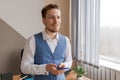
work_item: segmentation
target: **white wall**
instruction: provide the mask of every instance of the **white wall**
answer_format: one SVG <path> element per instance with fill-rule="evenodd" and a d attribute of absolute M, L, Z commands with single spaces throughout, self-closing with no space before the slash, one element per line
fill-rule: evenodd
<path fill-rule="evenodd" d="M 6 22 L 8 24 L 14 29 L 18 32 L 23 36 L 26 38 L 27 38 L 34 33 L 41 31 L 44 28 L 41 20 L 41 8 L 42 8 L 44 4 L 43 0 L 0 0 L 0 18 Z"/>
<path fill-rule="evenodd" d="M 4 21 L 19 33 L 25 38 L 27 39 L 30 36 L 35 33 L 42 31 L 44 28 L 44 26 L 42 22 L 41 15 L 41 10 L 43 7 L 45 5 L 49 3 L 56 3 L 61 6 L 60 7 L 62 11 L 62 23 L 60 31 L 61 32 L 67 36 L 70 37 L 70 0 L 64 0 L 66 1 L 60 0 L 0 0 L 0 18 Z"/>

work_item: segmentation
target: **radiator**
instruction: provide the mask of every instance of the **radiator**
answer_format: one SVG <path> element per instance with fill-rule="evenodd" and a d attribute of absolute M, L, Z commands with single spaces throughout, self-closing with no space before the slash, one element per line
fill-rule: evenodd
<path fill-rule="evenodd" d="M 92 80 L 120 80 L 120 71 L 118 71 L 105 67 L 101 66 L 98 68 L 96 68 L 92 66 L 85 64 L 82 66 L 84 67 L 86 72 L 87 72 L 86 76 L 90 78 Z"/>

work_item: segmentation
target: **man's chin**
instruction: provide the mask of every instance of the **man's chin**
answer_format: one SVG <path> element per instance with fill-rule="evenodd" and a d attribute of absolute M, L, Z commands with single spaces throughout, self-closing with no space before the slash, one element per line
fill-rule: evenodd
<path fill-rule="evenodd" d="M 56 33 L 60 30 L 52 30 L 48 28 L 47 29 L 47 30 L 53 33 Z"/>
<path fill-rule="evenodd" d="M 50 31 L 53 33 L 57 33 L 59 31 Z"/>

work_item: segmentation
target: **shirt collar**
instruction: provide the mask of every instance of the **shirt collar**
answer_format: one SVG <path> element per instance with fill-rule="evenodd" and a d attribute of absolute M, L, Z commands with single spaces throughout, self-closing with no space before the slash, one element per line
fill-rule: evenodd
<path fill-rule="evenodd" d="M 43 38 L 43 40 L 51 39 L 48 34 L 47 34 L 45 30 L 42 32 Z M 59 39 L 58 32 L 55 39 L 58 40 L 59 40 Z"/>

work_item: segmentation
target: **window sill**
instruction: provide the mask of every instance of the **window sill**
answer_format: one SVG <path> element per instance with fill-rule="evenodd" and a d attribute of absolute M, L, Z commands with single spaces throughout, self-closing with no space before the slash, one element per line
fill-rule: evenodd
<path fill-rule="evenodd" d="M 104 56 L 100 56 L 99 63 L 101 66 L 107 67 L 111 69 L 113 69 L 119 71 L 120 71 L 120 63 L 115 61 L 116 60 L 110 60 L 112 59 Z"/>

